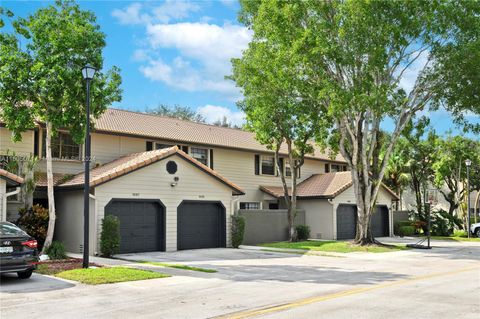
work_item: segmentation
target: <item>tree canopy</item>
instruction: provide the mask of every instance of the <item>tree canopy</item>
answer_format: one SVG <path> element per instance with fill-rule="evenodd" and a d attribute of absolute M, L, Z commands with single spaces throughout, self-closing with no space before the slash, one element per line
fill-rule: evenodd
<path fill-rule="evenodd" d="M 393 149 L 403 130 L 419 112 L 427 108 L 435 109 L 441 106 L 458 113 L 480 104 L 478 92 L 480 60 L 471 50 L 479 47 L 480 3 L 476 1 L 321 1 L 314 0 L 296 1 L 275 0 L 257 1 L 243 0 L 239 19 L 254 32 L 252 41 L 240 60 L 233 63 L 236 68 L 242 67 L 250 76 L 248 85 L 242 85 L 246 99 L 264 99 L 264 103 L 273 103 L 277 100 L 255 95 L 259 90 L 249 90 L 246 86 L 266 87 L 278 89 L 264 94 L 273 96 L 277 94 L 288 100 L 317 108 L 319 114 L 328 118 L 328 129 L 317 135 L 317 141 L 323 145 L 328 144 L 342 154 L 351 170 L 358 210 L 357 243 L 366 244 L 374 242 L 370 224 L 380 187 Z M 379 127 L 388 118 L 394 125 L 389 139 L 383 141 Z M 275 106 L 289 112 L 284 103 Z M 474 93 L 466 97 L 458 97 L 465 92 Z M 301 119 L 293 115 L 292 120 Z M 454 64 L 461 59 L 461 65 Z"/>

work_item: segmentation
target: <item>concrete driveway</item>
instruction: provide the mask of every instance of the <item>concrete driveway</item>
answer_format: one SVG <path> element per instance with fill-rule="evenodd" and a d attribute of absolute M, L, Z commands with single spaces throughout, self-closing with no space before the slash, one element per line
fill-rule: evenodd
<path fill-rule="evenodd" d="M 404 318 L 407 313 L 420 313 L 422 318 L 448 318 L 452 317 L 477 318 L 480 311 L 480 243 L 434 242 L 435 249 L 430 251 L 416 250 L 374 254 L 355 253 L 340 257 L 317 256 L 228 249 L 220 249 L 159 253 L 133 254 L 120 256 L 125 259 L 182 263 L 194 266 L 216 269 L 217 273 L 209 274 L 175 269 L 177 275 L 169 278 L 96 286 L 88 286 L 80 284 L 70 288 L 37 292 L 12 292 L 1 290 L 1 314 L 7 318 L 22 318 L 26 317 L 47 318 L 205 318 L 220 316 L 231 318 L 269 317 L 274 318 Z M 156 271 L 165 271 L 157 266 Z"/>

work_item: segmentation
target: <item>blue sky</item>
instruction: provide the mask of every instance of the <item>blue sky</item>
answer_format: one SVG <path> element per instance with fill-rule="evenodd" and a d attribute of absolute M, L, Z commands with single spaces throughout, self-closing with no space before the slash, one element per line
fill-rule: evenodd
<path fill-rule="evenodd" d="M 211 122 L 226 116 L 234 123 L 241 123 L 244 115 L 235 107 L 235 102 L 242 97 L 232 81 L 223 78 L 230 73 L 230 58 L 239 56 L 251 37 L 251 33 L 237 22 L 238 2 L 234 0 L 188 1 L 166 1 L 78 1 L 81 7 L 95 12 L 102 30 L 107 36 L 107 45 L 104 51 L 105 67 L 109 68 L 113 65 L 120 67 L 123 80 L 123 101 L 112 106 L 119 108 L 141 111 L 163 104 L 173 105 L 178 104 L 188 106 L 199 111 Z M 1 5 L 13 11 L 15 15 L 24 17 L 41 7 L 49 5 L 51 1 L 0 1 Z M 453 125 L 448 114 L 444 110 L 427 114 L 438 133 L 452 132 L 461 133 Z M 385 120 L 385 128 L 390 129 L 393 125 Z"/>

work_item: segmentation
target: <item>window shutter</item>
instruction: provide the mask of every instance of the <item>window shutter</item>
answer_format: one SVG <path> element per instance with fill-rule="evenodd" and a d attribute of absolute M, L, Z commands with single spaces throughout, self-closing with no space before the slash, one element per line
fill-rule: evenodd
<path fill-rule="evenodd" d="M 179 146 L 180 149 L 184 152 L 188 154 L 189 153 L 188 148 L 188 146 Z"/>
<path fill-rule="evenodd" d="M 255 175 L 259 175 L 260 173 L 260 156 L 257 154 L 255 154 L 255 161 L 254 159 L 255 165 Z"/>
<path fill-rule="evenodd" d="M 34 131 L 34 156 L 39 156 L 39 144 L 40 140 L 39 135 L 39 131 L 40 130 L 36 129 Z"/>
<path fill-rule="evenodd" d="M 301 167 L 298 167 L 297 178 L 301 178 Z"/>
<path fill-rule="evenodd" d="M 328 163 L 326 164 L 325 165 L 325 173 L 329 173 L 330 171 L 330 167 Z"/>
<path fill-rule="evenodd" d="M 279 158 L 279 167 L 282 172 L 284 172 L 285 163 L 285 159 L 283 158 Z M 276 175 L 278 176 L 279 175 L 278 172 L 278 170 Z"/>
<path fill-rule="evenodd" d="M 212 169 L 214 169 L 213 162 L 213 149 L 210 149 L 209 158 L 209 162 L 211 170 Z"/>
<path fill-rule="evenodd" d="M 149 141 L 147 141 L 146 144 L 146 151 L 152 151 L 153 149 L 153 142 Z"/>

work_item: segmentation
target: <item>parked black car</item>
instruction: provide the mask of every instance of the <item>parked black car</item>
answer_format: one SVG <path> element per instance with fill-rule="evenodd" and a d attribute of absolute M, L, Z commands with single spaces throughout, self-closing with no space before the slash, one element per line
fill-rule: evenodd
<path fill-rule="evenodd" d="M 38 260 L 37 241 L 14 224 L 7 222 L 0 222 L 0 273 L 7 273 L 16 272 L 19 278 L 24 279 L 30 278 Z"/>

